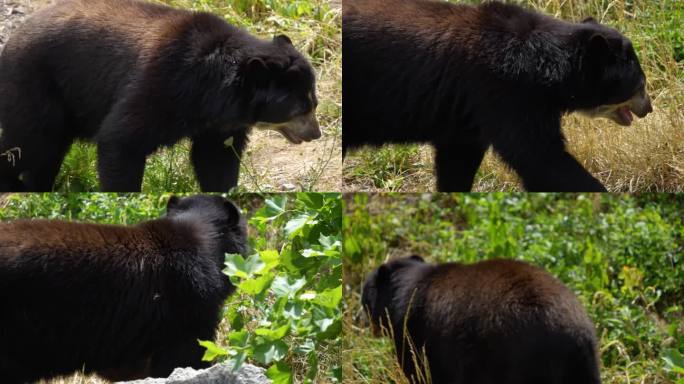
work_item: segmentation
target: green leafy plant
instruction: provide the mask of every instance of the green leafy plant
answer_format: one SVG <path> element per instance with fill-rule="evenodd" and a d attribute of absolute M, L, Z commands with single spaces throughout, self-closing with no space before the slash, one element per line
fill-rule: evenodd
<path fill-rule="evenodd" d="M 263 206 L 252 215 L 249 222 L 259 233 L 276 232 L 282 237 L 279 249 L 274 249 L 258 235 L 254 243 L 255 253 L 245 258 L 235 254 L 226 255 L 225 272 L 237 288 L 236 298 L 228 303 L 225 318 L 229 328 L 222 347 L 207 340 L 199 343 L 206 347 L 205 360 L 227 359 L 236 370 L 249 358 L 268 368 L 267 375 L 276 383 L 290 383 L 294 381 L 293 366 L 302 365 L 307 367 L 297 381 L 305 383 L 328 381 L 341 382 L 341 370 L 336 359 L 323 362 L 327 357 L 320 351 L 337 350 L 341 332 L 341 315 L 339 307 L 342 297 L 341 272 L 341 203 L 339 194 L 300 194 L 292 195 L 275 195 L 266 199 Z"/>

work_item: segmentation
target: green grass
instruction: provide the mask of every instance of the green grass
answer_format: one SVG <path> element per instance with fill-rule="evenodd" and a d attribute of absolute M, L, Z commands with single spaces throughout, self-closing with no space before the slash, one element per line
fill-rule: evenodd
<path fill-rule="evenodd" d="M 361 287 L 366 274 L 390 257 L 419 253 L 434 262 L 458 261 L 469 263 L 496 257 L 521 259 L 544 267 L 577 294 L 595 323 L 600 341 L 603 384 L 645 383 L 671 384 L 684 382 L 684 252 L 684 196 L 663 194 L 625 195 L 593 194 L 493 194 L 345 194 L 344 239 L 344 317 L 343 374 L 348 384 L 395 382 L 406 383 L 396 360 L 392 343 L 388 338 L 372 338 L 362 321 L 360 301 Z M 677 374 L 673 365 L 666 362 L 679 360 L 681 373 Z"/>
<path fill-rule="evenodd" d="M 312 63 L 316 72 L 319 103 L 317 114 L 324 137 L 304 146 L 310 148 L 308 154 L 296 156 L 302 152 L 301 146 L 285 144 L 285 139 L 274 133 L 254 132 L 250 143 L 243 156 L 238 191 L 283 191 L 283 185 L 293 185 L 295 190 L 316 191 L 330 191 L 339 190 L 341 147 L 341 21 L 339 9 L 331 8 L 327 0 L 158 0 L 158 2 L 181 8 L 212 12 L 260 37 L 267 38 L 284 33 L 292 39 L 295 45 Z M 170 148 L 162 149 L 148 158 L 142 188 L 144 192 L 153 193 L 193 191 L 199 190 L 189 159 L 189 141 L 185 140 Z M 72 146 L 63 164 L 55 186 L 56 191 L 64 192 L 97 191 L 99 187 L 96 169 L 96 153 L 94 144 L 77 143 Z M 273 164 L 264 162 L 275 152 L 279 155 Z M 285 169 L 278 169 L 278 164 L 298 161 Z"/>
<path fill-rule="evenodd" d="M 594 120 L 574 115 L 564 117 L 563 125 L 569 149 L 587 169 L 604 183 L 608 190 L 616 192 L 640 192 L 649 191 L 668 192 L 684 190 L 684 71 L 684 2 L 673 0 L 660 1 L 640 0 L 585 0 L 571 1 L 549 0 L 519 0 L 514 2 L 566 20 L 580 20 L 589 15 L 621 31 L 633 42 L 648 81 L 648 90 L 653 102 L 654 112 L 630 127 L 621 127 L 607 120 Z M 348 153 L 343 168 L 345 190 L 418 192 L 435 190 L 432 150 L 427 146 L 386 146 L 381 149 L 367 148 Z M 491 150 L 485 158 L 473 186 L 473 191 L 520 191 L 522 187 L 516 175 Z M 474 4 L 481 1 L 467 1 Z"/>

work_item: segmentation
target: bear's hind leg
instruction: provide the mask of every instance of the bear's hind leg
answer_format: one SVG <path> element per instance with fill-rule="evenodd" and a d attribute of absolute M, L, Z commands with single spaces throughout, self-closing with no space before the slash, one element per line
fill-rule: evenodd
<path fill-rule="evenodd" d="M 26 171 L 23 177 L 24 184 L 26 185 L 27 190 L 35 192 L 49 192 L 53 190 L 55 181 L 64 158 L 72 142 L 72 138 L 63 138 L 60 140 L 55 140 L 49 145 L 44 147 L 44 152 L 42 158 L 42 165 Z"/>
<path fill-rule="evenodd" d="M 147 153 L 136 150 L 127 151 L 130 148 L 135 148 L 135 144 L 127 145 L 123 142 L 98 142 L 97 146 L 98 172 L 101 192 L 140 192 L 141 190 Z"/>
<path fill-rule="evenodd" d="M 504 131 L 511 132 L 505 135 L 499 134 L 493 141 L 493 147 L 505 162 L 515 170 L 520 177 L 526 190 L 534 192 L 606 192 L 605 187 L 582 166 L 571 154 L 566 151 L 564 140 L 559 125 L 557 129 L 524 129 L 508 126 Z"/>
<path fill-rule="evenodd" d="M 478 142 L 471 142 L 473 141 L 446 145 L 436 145 L 435 166 L 435 170 L 437 178 L 437 184 L 439 192 L 466 192 L 471 190 L 474 178 L 485 154 L 488 146 Z"/>
<path fill-rule="evenodd" d="M 39 192 L 52 190 L 54 181 L 64 156 L 72 140 L 65 123 L 65 113 L 60 103 L 46 95 L 40 98 L 40 90 L 36 89 L 32 98 L 28 100 L 17 100 L 10 106 L 16 106 L 16 109 L 4 110 L 2 118 L 2 137 L 0 141 L 0 152 L 3 156 L 0 160 L 0 188 L 12 191 L 22 190 Z M 31 113 L 30 104 L 35 107 Z M 23 173 L 23 183 L 19 178 Z"/>

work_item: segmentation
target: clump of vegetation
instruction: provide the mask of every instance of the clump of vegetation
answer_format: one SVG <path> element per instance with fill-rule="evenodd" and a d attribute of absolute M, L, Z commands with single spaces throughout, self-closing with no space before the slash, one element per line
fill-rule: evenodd
<path fill-rule="evenodd" d="M 341 274 L 341 200 L 339 194 L 300 193 L 281 195 L 242 194 L 230 196 L 242 209 L 248 219 L 250 248 L 254 251 L 246 259 L 239 255 L 226 255 L 226 272 L 238 289 L 226 302 L 224 316 L 216 341 L 205 340 L 200 343 L 208 348 L 204 357 L 208 360 L 228 360 L 236 368 L 246 361 L 267 368 L 267 374 L 276 384 L 299 383 L 341 383 L 340 348 L 342 327 L 340 305 L 342 297 Z M 13 194 L 0 197 L 0 220 L 25 218 L 64 219 L 117 224 L 131 224 L 160 217 L 164 212 L 169 195 L 137 194 L 72 193 L 68 194 Z M 93 376 L 78 375 L 68 378 L 51 380 L 49 384 L 100 384 L 106 382 Z"/>
<path fill-rule="evenodd" d="M 319 102 L 317 114 L 323 135 L 322 139 L 300 145 L 291 145 L 276 132 L 254 132 L 242 159 L 239 190 L 264 192 L 285 190 L 322 191 L 334 191 L 339 189 L 341 154 L 341 24 L 340 9 L 332 7 L 327 0 L 153 0 L 176 7 L 214 13 L 260 37 L 267 38 L 284 33 L 290 37 L 297 48 L 311 61 L 317 76 L 317 90 Z M 162 193 L 170 191 L 199 191 L 189 158 L 190 142 L 185 140 L 170 148 L 165 148 L 147 158 L 142 190 L 149 193 Z M 78 192 L 99 190 L 95 165 L 97 160 L 95 145 L 88 143 L 75 143 L 67 154 L 56 183 L 55 190 Z"/>
<path fill-rule="evenodd" d="M 645 383 L 684 384 L 684 261 L 683 200 L 677 195 L 655 194 L 620 196 L 604 194 L 495 194 L 422 194 L 346 195 L 343 230 L 344 246 L 344 311 L 343 372 L 346 383 L 406 382 L 393 351 L 393 344 L 389 338 L 372 338 L 369 329 L 362 326 L 361 287 L 366 274 L 390 257 L 420 254 L 435 262 L 457 261 L 469 263 L 495 257 L 520 259 L 544 267 L 577 294 L 597 328 L 603 365 L 602 378 L 605 384 Z"/>
<path fill-rule="evenodd" d="M 621 127 L 605 119 L 594 120 L 573 114 L 565 117 L 562 123 L 570 152 L 612 192 L 670 192 L 684 190 L 684 73 L 684 4 L 680 1 L 633 1 L 627 0 L 607 1 L 591 0 L 569 1 L 545 0 L 508 0 L 566 20 L 581 20 L 589 15 L 621 31 L 632 41 L 648 81 L 647 89 L 652 99 L 654 112 L 630 127 Z M 381 149 L 369 148 L 347 153 L 343 173 L 346 190 L 418 192 L 436 189 L 433 174 L 433 152 L 426 146 L 386 146 Z M 474 191 L 518 191 L 523 189 L 516 174 L 505 165 L 491 150 L 485 158 L 473 185 Z M 473 4 L 482 2 L 471 0 Z"/>
<path fill-rule="evenodd" d="M 299 383 L 341 382 L 341 368 L 339 364 L 339 340 L 342 328 L 340 306 L 342 296 L 341 273 L 341 202 L 339 194 L 298 194 L 294 200 L 288 195 L 272 196 L 248 221 L 259 233 L 276 232 L 281 239 L 277 244 L 266 237 L 256 237 L 254 243 L 257 252 L 246 259 L 239 255 L 227 255 L 225 272 L 237 287 L 238 295 L 227 304 L 226 325 L 229 330 L 218 344 L 225 343 L 225 348 L 211 342 L 202 342 L 207 349 L 205 360 L 228 359 L 236 369 L 248 358 L 268 368 L 267 374 L 276 384 Z"/>

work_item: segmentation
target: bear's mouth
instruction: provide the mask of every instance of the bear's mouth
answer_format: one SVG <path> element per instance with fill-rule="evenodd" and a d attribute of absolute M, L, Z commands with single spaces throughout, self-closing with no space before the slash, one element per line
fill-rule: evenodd
<path fill-rule="evenodd" d="M 295 144 L 300 144 L 305 141 L 312 141 L 310 140 L 306 140 L 295 135 L 294 133 L 287 129 L 278 129 L 277 132 L 278 132 L 286 138 L 290 143 Z"/>
<path fill-rule="evenodd" d="M 613 120 L 620 125 L 625 126 L 630 126 L 634 119 L 631 109 L 627 105 L 622 107 L 618 108 L 614 111 L 613 115 Z"/>
<path fill-rule="evenodd" d="M 641 119 L 653 111 L 650 99 L 645 91 L 643 87 L 628 100 L 620 104 L 606 105 L 599 106 L 595 108 L 586 110 L 580 110 L 580 113 L 592 118 L 607 118 L 622 126 L 631 126 L 634 120 L 634 114 Z"/>
<path fill-rule="evenodd" d="M 291 144 L 300 144 L 303 142 L 309 142 L 317 139 L 321 137 L 321 132 L 313 110 L 310 113 L 296 117 L 287 122 L 281 123 L 272 123 L 260 122 L 256 123 L 255 128 L 273 130 L 278 132 L 288 140 Z"/>

